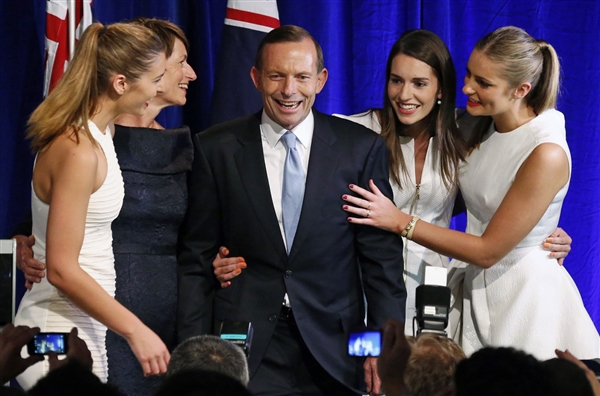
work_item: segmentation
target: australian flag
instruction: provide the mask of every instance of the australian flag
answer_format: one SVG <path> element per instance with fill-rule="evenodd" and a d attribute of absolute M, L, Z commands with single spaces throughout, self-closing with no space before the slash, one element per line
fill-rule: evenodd
<path fill-rule="evenodd" d="M 46 96 L 54 87 L 60 78 L 64 74 L 74 48 L 70 48 L 69 37 L 69 19 L 74 18 L 75 31 L 74 36 L 78 41 L 84 30 L 93 22 L 92 10 L 93 0 L 77 0 L 73 2 L 75 7 L 73 15 L 69 15 L 69 0 L 47 0 L 46 5 L 46 32 L 45 45 L 46 49 L 45 60 L 44 96 Z"/>
<path fill-rule="evenodd" d="M 211 114 L 211 125 L 216 124 L 253 113 L 259 110 L 262 106 L 261 96 L 254 86 L 250 75 L 259 43 L 269 31 L 280 26 L 279 17 L 276 0 L 228 0 L 224 27 L 221 42 L 218 65 L 212 99 Z"/>

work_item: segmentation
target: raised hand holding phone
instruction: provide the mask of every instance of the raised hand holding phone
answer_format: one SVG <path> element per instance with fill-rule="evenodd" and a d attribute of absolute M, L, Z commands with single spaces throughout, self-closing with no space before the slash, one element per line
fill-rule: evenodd
<path fill-rule="evenodd" d="M 31 328 L 27 326 L 15 326 L 10 323 L 4 327 L 0 333 L 0 385 L 12 379 L 24 371 L 30 366 L 42 360 L 42 356 L 36 355 L 25 358 L 21 357 L 21 350 L 36 333 L 40 332 L 38 327 Z"/>

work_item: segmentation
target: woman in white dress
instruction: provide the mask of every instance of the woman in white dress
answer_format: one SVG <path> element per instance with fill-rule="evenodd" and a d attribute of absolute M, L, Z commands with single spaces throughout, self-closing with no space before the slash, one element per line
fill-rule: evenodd
<path fill-rule="evenodd" d="M 103 382 L 107 380 L 105 337 L 107 327 L 126 338 L 147 375 L 165 373 L 170 355 L 160 338 L 113 298 L 115 286 L 115 273 L 112 246 L 111 222 L 118 215 L 123 199 L 123 182 L 114 149 L 110 124 L 121 113 L 144 114 L 149 101 L 157 94 L 165 68 L 164 44 L 147 28 L 130 24 L 115 24 L 106 26 L 96 23 L 87 28 L 64 75 L 55 88 L 33 113 L 29 121 L 28 135 L 32 140 L 32 148 L 37 153 L 32 182 L 32 210 L 35 259 L 46 263 L 47 276 L 25 293 L 14 323 L 40 328 L 42 332 L 68 332 L 76 326 L 80 337 L 86 342 L 94 360 L 93 371 Z M 27 390 L 48 371 L 48 360 L 29 367 L 17 380 Z"/>
<path fill-rule="evenodd" d="M 597 358 L 599 353 L 599 337 L 574 283 L 564 268 L 550 263 L 539 242 L 555 229 L 570 179 L 570 154 L 566 143 L 563 115 L 554 109 L 559 88 L 559 61 L 554 49 L 549 44 L 534 39 L 522 30 L 514 27 L 505 27 L 491 33 L 478 42 L 469 60 L 463 91 L 468 97 L 468 112 L 475 116 L 491 116 L 491 127 L 477 130 L 469 141 L 469 153 L 459 175 L 459 184 L 466 204 L 468 217 L 467 234 L 436 226 L 399 210 L 371 182 L 372 193 L 356 186 L 350 188 L 363 198 L 347 195 L 343 198 L 356 206 L 345 205 L 343 209 L 358 216 L 348 218 L 352 223 L 372 225 L 392 231 L 442 254 L 469 263 L 464 282 L 463 327 L 458 339 L 467 355 L 484 346 L 511 346 L 531 353 L 541 359 L 553 358 L 555 349 L 568 349 L 579 358 Z"/>

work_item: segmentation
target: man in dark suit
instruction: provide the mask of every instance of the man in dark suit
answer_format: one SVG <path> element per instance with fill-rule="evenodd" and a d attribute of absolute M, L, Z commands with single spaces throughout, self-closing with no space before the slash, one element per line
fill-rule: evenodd
<path fill-rule="evenodd" d="M 399 236 L 371 227 L 356 226 L 348 222 L 341 197 L 352 182 L 366 187 L 370 178 L 391 198 L 386 145 L 378 135 L 355 123 L 322 114 L 311 108 L 327 79 L 321 48 L 308 32 L 296 26 L 283 26 L 270 32 L 260 45 L 251 77 L 263 97 L 264 109 L 260 113 L 212 127 L 194 137 L 195 155 L 191 178 L 189 208 L 179 258 L 179 296 L 178 333 L 180 341 L 199 334 L 217 333 L 222 321 L 250 321 L 255 330 L 249 358 L 250 380 L 249 388 L 255 395 L 355 395 L 364 389 L 362 360 L 347 356 L 347 331 L 364 325 L 366 297 L 368 325 L 380 327 L 388 317 L 404 321 L 406 292 L 403 280 L 402 244 Z M 249 267 L 227 288 L 221 289 L 213 273 L 212 262 L 220 246 L 227 246 L 233 256 L 243 256 Z M 375 358 L 367 358 L 364 364 L 368 391 L 379 393 Z M 290 200 L 299 197 L 299 207 L 290 211 Z M 290 176 L 289 159 L 296 162 L 295 176 Z M 290 183 L 300 170 L 301 182 Z M 293 133 L 291 142 L 285 138 Z"/>

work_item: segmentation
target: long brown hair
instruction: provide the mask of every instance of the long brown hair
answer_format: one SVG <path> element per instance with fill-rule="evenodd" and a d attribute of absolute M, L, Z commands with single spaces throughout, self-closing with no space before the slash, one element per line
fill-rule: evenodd
<path fill-rule="evenodd" d="M 432 68 L 438 80 L 439 89 L 442 93 L 441 104 L 436 104 L 427 118 L 431 122 L 426 126 L 429 136 L 436 137 L 440 148 L 440 159 L 442 180 L 447 187 L 458 185 L 458 169 L 460 161 L 464 160 L 465 146 L 464 140 L 459 133 L 455 118 L 456 74 L 450 54 L 446 46 L 440 38 L 432 32 L 425 30 L 410 30 L 403 33 L 393 46 L 387 60 L 383 107 L 380 112 L 380 118 L 382 130 L 381 134 L 384 138 L 390 152 L 390 174 L 392 179 L 398 186 L 402 186 L 401 179 L 402 175 L 408 176 L 408 172 L 402 151 L 399 137 L 404 135 L 405 126 L 398 120 L 387 92 L 393 59 L 398 55 L 403 54 L 409 56 L 427 64 Z"/>
<path fill-rule="evenodd" d="M 105 26 L 95 22 L 86 29 L 64 74 L 54 89 L 32 114 L 28 121 L 28 138 L 32 139 L 31 145 L 34 152 L 38 152 L 46 147 L 58 136 L 64 133 L 71 133 L 78 143 L 80 132 L 88 137 L 92 143 L 96 144 L 88 128 L 88 121 L 97 111 L 100 96 L 107 92 L 110 79 L 114 74 L 122 74 L 134 84 L 143 74 L 148 71 L 156 57 L 165 51 L 165 47 L 161 40 L 148 28 L 138 25 L 119 23 Z"/>

